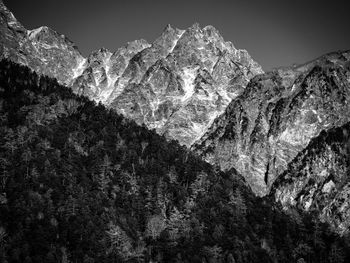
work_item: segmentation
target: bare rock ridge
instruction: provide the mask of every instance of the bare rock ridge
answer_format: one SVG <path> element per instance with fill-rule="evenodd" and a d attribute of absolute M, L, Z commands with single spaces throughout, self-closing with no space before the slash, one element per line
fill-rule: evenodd
<path fill-rule="evenodd" d="M 340 127 L 331 129 L 327 131 L 322 131 L 320 135 L 312 140 L 308 146 L 293 159 L 284 173 L 276 180 L 272 186 L 270 195 L 277 201 L 281 203 L 285 208 L 296 207 L 305 211 L 316 213 L 322 222 L 328 222 L 338 233 L 343 234 L 349 231 L 350 221 L 350 179 L 349 175 L 350 171 L 350 122 Z"/>
<path fill-rule="evenodd" d="M 70 83 L 73 77 L 72 70 L 78 66 L 84 59 L 73 43 L 70 40 L 47 27 L 42 27 L 32 30 L 27 30 L 16 20 L 14 16 L 5 6 L 1 0 L 0 5 L 0 58 L 7 58 L 13 61 L 27 66 L 39 73 L 42 74 L 57 78 L 60 83 L 67 85 Z"/>
<path fill-rule="evenodd" d="M 26 65 L 40 74 L 44 74 L 57 79 L 60 83 L 71 87 L 76 93 L 83 94 L 94 100 L 114 109 L 141 124 L 145 124 L 148 128 L 153 129 L 171 139 L 176 139 L 182 144 L 189 146 L 201 137 L 216 117 L 222 113 L 231 100 L 241 94 L 251 78 L 263 72 L 261 67 L 253 60 L 245 50 L 236 49 L 231 42 L 226 42 L 215 28 L 211 26 L 200 28 L 197 23 L 185 30 L 176 29 L 168 25 L 158 39 L 151 44 L 144 40 L 137 40 L 130 43 L 114 52 L 104 49 L 96 50 L 85 59 L 72 42 L 65 37 L 46 27 L 42 27 L 32 30 L 27 30 L 18 22 L 10 11 L 0 1 L 0 47 L 1 57 Z"/>
<path fill-rule="evenodd" d="M 211 163 L 219 164 L 223 170 L 228 170 L 234 166 L 246 179 L 255 193 L 262 196 L 268 194 L 271 186 L 278 176 L 285 171 L 294 157 L 308 145 L 311 140 L 319 135 L 322 130 L 326 130 L 343 125 L 350 120 L 350 51 L 346 52 L 337 52 L 326 55 L 312 62 L 297 67 L 281 69 L 254 77 L 242 94 L 233 100 L 222 115 L 216 119 L 205 135 L 192 146 L 193 150 Z"/>

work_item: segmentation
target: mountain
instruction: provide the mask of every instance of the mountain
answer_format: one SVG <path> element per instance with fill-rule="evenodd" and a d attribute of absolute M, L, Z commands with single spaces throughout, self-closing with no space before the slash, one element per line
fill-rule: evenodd
<path fill-rule="evenodd" d="M 28 66 L 40 74 L 46 75 L 52 77 L 57 78 L 60 83 L 68 85 L 74 77 L 73 71 L 77 69 L 84 59 L 73 43 L 64 36 L 46 27 L 42 27 L 32 30 L 27 30 L 18 22 L 14 16 L 6 7 L 1 0 L 0 3 L 0 58 L 8 58 L 15 62 Z"/>
<path fill-rule="evenodd" d="M 210 262 L 214 263 L 279 262 L 350 262 L 349 245 L 346 240 L 333 233 L 324 225 L 301 213 L 295 219 L 287 215 L 267 199 L 262 199 L 255 196 L 234 169 L 228 172 L 222 172 L 197 157 L 186 148 L 174 141 L 168 142 L 165 138 L 88 99 L 73 93 L 71 89 L 58 84 L 56 80 L 39 76 L 28 68 L 6 61 L 0 62 L 0 262 L 86 262 Z"/>
<path fill-rule="evenodd" d="M 317 214 L 321 221 L 329 223 L 333 228 L 341 234 L 348 232 L 350 224 L 350 205 L 349 201 L 350 191 L 350 122 L 340 127 L 334 128 L 327 131 L 322 131 L 319 136 L 311 140 L 308 146 L 295 157 L 283 174 L 278 177 L 272 186 L 270 195 L 285 208 L 295 207 L 308 212 Z"/>
<path fill-rule="evenodd" d="M 27 66 L 39 73 L 56 78 L 62 84 L 69 86 L 78 94 L 85 95 L 97 102 L 101 101 L 105 105 L 116 110 L 120 113 L 151 129 L 155 129 L 159 134 L 163 134 L 170 139 L 176 139 L 182 144 L 188 146 L 201 137 L 216 117 L 222 113 L 231 100 L 241 94 L 249 80 L 256 75 L 263 73 L 262 69 L 249 55 L 245 50 L 236 49 L 231 42 L 226 42 L 215 28 L 211 26 L 200 28 L 197 23 L 185 30 L 175 29 L 168 25 L 158 39 L 151 44 L 144 40 L 137 40 L 129 43 L 113 53 L 103 48 L 93 52 L 87 58 L 83 57 L 73 43 L 64 36 L 46 27 L 42 27 L 32 30 L 27 30 L 18 22 L 10 11 L 0 2 L 1 25 L 0 50 L 3 58 L 7 58 Z"/>
<path fill-rule="evenodd" d="M 223 170 L 228 170 L 234 167 L 244 176 L 255 193 L 262 196 L 267 194 L 276 178 L 287 169 L 288 165 L 299 152 L 306 148 L 310 141 L 319 135 L 321 131 L 341 126 L 350 121 L 350 51 L 332 53 L 300 66 L 278 69 L 268 73 L 254 77 L 242 94 L 232 101 L 222 115 L 216 119 L 205 135 L 193 145 L 192 149 L 210 163 L 218 163 Z"/>

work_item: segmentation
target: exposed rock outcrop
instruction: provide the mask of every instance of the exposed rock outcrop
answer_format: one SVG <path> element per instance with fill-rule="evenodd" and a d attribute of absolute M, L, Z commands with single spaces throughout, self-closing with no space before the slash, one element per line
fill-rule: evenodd
<path fill-rule="evenodd" d="M 171 139 L 176 139 L 182 144 L 189 146 L 196 140 L 200 138 L 218 115 L 222 113 L 231 100 L 241 94 L 250 79 L 256 75 L 263 73 L 262 69 L 249 55 L 245 50 L 236 49 L 231 42 L 226 42 L 215 28 L 211 26 L 201 28 L 197 23 L 185 30 L 176 29 L 168 25 L 158 39 L 151 44 L 144 40 L 137 40 L 129 43 L 113 53 L 103 48 L 94 52 L 84 59 L 72 42 L 65 37 L 46 27 L 28 31 L 18 22 L 10 11 L 1 3 L 0 8 L 1 20 L 0 28 L 1 32 L 0 43 L 1 57 L 26 65 L 41 74 L 56 78 L 62 84 L 70 86 L 76 93 L 85 95 L 97 102 L 101 102 L 141 124 L 145 124 L 148 128 L 153 129 Z"/>
<path fill-rule="evenodd" d="M 326 131 L 322 131 L 320 135 L 312 140 L 308 146 L 303 151 L 298 154 L 288 166 L 287 170 L 276 180 L 272 186 L 270 195 L 285 208 L 296 207 L 304 211 L 316 213 L 321 220 L 328 223 L 338 232 L 343 234 L 349 231 L 350 221 L 350 122 L 346 125 Z"/>
<path fill-rule="evenodd" d="M 261 195 L 266 195 L 277 176 L 285 171 L 290 161 L 309 144 L 310 140 L 319 135 L 320 131 L 340 126 L 350 121 L 350 52 L 336 52 L 324 56 L 314 61 L 301 66 L 281 69 L 255 77 L 250 82 L 244 92 L 230 103 L 226 110 L 213 124 L 208 131 L 192 148 L 209 162 L 219 164 L 224 171 L 233 167 L 237 169 L 247 180 L 256 194 Z"/>

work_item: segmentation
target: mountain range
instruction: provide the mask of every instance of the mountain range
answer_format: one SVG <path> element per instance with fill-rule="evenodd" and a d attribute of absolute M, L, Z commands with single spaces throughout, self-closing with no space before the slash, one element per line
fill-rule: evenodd
<path fill-rule="evenodd" d="M 290 68 L 282 68 L 256 77 L 252 79 L 243 93 L 231 102 L 223 114 L 217 118 L 206 134 L 192 147 L 195 151 L 210 163 L 217 163 L 225 170 L 234 167 L 247 178 L 254 192 L 260 195 L 267 194 L 273 182 L 284 171 L 295 156 L 309 144 L 311 139 L 317 137 L 321 131 L 341 126 L 350 121 L 350 77 L 350 52 L 336 52 L 321 57 L 312 62 Z"/>
<path fill-rule="evenodd" d="M 282 68 L 253 78 L 240 96 L 233 100 L 222 115 L 216 119 L 203 137 L 191 147 L 195 152 L 210 163 L 219 165 L 223 170 L 236 169 L 244 176 L 254 192 L 259 196 L 270 195 L 286 209 L 293 207 L 312 213 L 316 213 L 318 218 L 324 222 L 328 222 L 340 233 L 349 232 L 349 226 L 348 195 L 350 194 L 348 186 L 348 167 L 350 156 L 347 150 L 348 141 L 347 135 L 350 118 L 350 51 L 331 53 L 305 64 L 288 68 Z M 332 135 L 337 128 L 339 137 Z"/>
<path fill-rule="evenodd" d="M 127 120 L 135 121 L 137 125 L 124 129 L 137 137 L 139 146 L 124 144 L 126 135 L 107 135 L 106 122 L 86 121 L 88 113 L 78 114 L 85 124 L 78 122 L 63 144 L 56 144 L 53 138 L 43 136 L 61 152 L 71 147 L 82 164 L 78 166 L 93 178 L 97 172 L 86 163 L 92 153 L 98 155 L 97 149 L 107 143 L 109 150 L 116 148 L 124 156 L 121 161 L 110 161 L 115 165 L 113 173 L 127 177 L 127 184 L 148 185 L 144 192 L 157 199 L 158 208 L 147 210 L 147 216 L 138 210 L 138 234 L 134 233 L 124 219 L 113 223 L 114 228 L 136 250 L 136 244 L 142 243 L 143 223 L 152 218 L 162 218 L 167 235 L 175 234 L 170 231 L 170 211 L 181 217 L 189 216 L 187 209 L 196 207 L 196 215 L 188 222 L 208 248 L 210 262 L 215 262 L 215 241 L 222 242 L 219 251 L 233 237 L 222 233 L 230 230 L 229 222 L 211 225 L 196 205 L 201 204 L 212 212 L 216 205 L 223 205 L 222 210 L 232 216 L 223 202 L 233 203 L 243 228 L 248 229 L 248 221 L 255 222 L 259 205 L 264 206 L 264 220 L 278 224 L 280 213 L 286 213 L 293 226 L 298 231 L 311 222 L 318 232 L 318 222 L 327 223 L 333 232 L 347 238 L 350 225 L 350 184 L 349 180 L 350 158 L 350 51 L 332 52 L 304 64 L 280 68 L 265 73 L 260 65 L 252 59 L 246 50 L 236 49 L 231 42 L 227 42 L 213 26 L 201 27 L 196 23 L 184 31 L 167 25 L 159 37 L 150 43 L 143 39 L 130 42 L 113 52 L 101 47 L 85 58 L 68 38 L 45 26 L 31 30 L 26 30 L 0 0 L 0 58 L 25 66 L 50 80 L 37 78 L 7 63 L 3 64 L 3 84 L 9 91 L 3 118 L 7 119 L 11 114 L 19 121 L 25 116 L 27 121 L 23 125 L 33 129 L 33 134 L 41 134 L 40 125 L 54 123 L 61 129 L 59 118 L 67 118 L 75 123 L 75 114 L 81 102 L 79 98 L 87 98 L 96 103 L 90 106 L 105 119 L 124 125 Z M 234 244 L 253 244 L 249 252 L 262 254 L 274 262 L 279 262 L 276 256 L 287 252 L 278 246 L 276 240 L 268 235 L 278 232 L 271 225 L 266 233 L 258 223 L 248 230 L 251 241 L 236 239 Z M 145 150 L 152 144 L 168 147 L 185 159 L 171 169 L 168 158 L 162 164 L 166 169 L 155 165 L 165 151 L 155 154 Z M 16 78 L 5 69 L 22 72 L 20 81 L 23 90 L 20 112 L 13 114 L 9 105 L 16 92 L 11 90 Z M 311 242 L 304 240 L 305 236 L 291 237 L 292 231 L 288 228 L 288 241 L 301 239 L 290 256 L 295 261 L 307 254 L 305 246 L 315 248 L 315 256 L 322 249 Z M 145 164 L 156 167 L 157 175 L 171 182 L 166 186 L 151 188 L 152 174 L 148 169 L 146 184 L 139 174 Z M 234 258 L 230 262 L 258 262 L 254 255 L 239 255 L 228 251 L 222 258 Z M 51 103 L 59 87 L 68 86 L 73 93 L 59 103 Z M 175 193 L 159 197 L 157 191 L 173 189 L 173 184 L 180 185 L 181 191 L 186 197 L 178 201 Z M 97 141 L 96 131 L 90 135 L 89 127 L 99 123 L 106 141 Z M 27 90 L 24 75 L 30 75 L 28 85 L 37 85 L 43 94 L 33 94 Z M 220 184 L 213 183 L 218 177 L 226 178 L 229 185 L 236 184 L 234 194 L 220 180 Z M 211 178 L 207 190 L 203 190 L 202 176 Z M 193 154 L 210 164 L 205 164 L 193 157 L 188 169 L 187 158 Z M 187 244 L 193 245 L 184 230 L 177 226 Z M 177 175 L 184 179 L 180 182 L 171 181 L 174 168 Z M 142 132 L 140 126 L 154 131 L 162 137 Z M 217 186 L 229 195 L 217 202 L 216 197 L 221 198 Z M 176 243 L 177 250 L 180 239 L 172 239 L 166 236 L 163 241 Z M 8 128 L 4 134 L 12 134 L 12 123 L 4 121 Z M 175 257 L 165 247 L 159 255 Z M 121 115 L 110 117 L 104 107 Z M 213 230 L 214 234 L 200 230 L 203 225 Z M 152 240 L 152 247 L 160 237 L 160 232 Z M 273 220 L 265 213 L 278 213 Z M 116 167 L 121 163 L 125 171 L 121 173 Z M 204 195 L 211 193 L 213 199 L 207 200 Z M 6 140 L 7 150 L 15 157 Z M 149 250 L 147 258 L 155 258 Z M 134 206 L 148 205 L 141 201 Z M 201 169 L 192 166 L 197 161 Z M 242 209 L 251 211 L 248 216 Z M 54 91 L 46 91 L 48 85 Z M 90 139 L 94 141 L 93 145 L 88 144 Z M 125 217 L 131 218 L 134 211 Z M 311 215 L 311 221 L 304 218 Z M 187 258 L 179 252 L 180 258 Z M 178 143 L 184 147 L 174 147 Z M 104 161 L 99 155 L 100 164 Z M 187 167 L 183 172 L 181 165 Z M 191 178 L 192 169 L 196 171 Z"/>
<path fill-rule="evenodd" d="M 209 25 L 203 28 L 196 24 L 185 30 L 174 29 L 169 24 L 154 42 L 150 43 L 143 39 L 130 42 L 125 46 L 113 52 L 103 48 L 93 52 L 85 59 L 70 40 L 51 29 L 44 26 L 33 30 L 26 30 L 15 18 L 2 2 L 0 3 L 1 23 L 1 53 L 3 57 L 30 67 L 37 72 L 57 79 L 59 83 L 70 87 L 78 94 L 86 95 L 93 100 L 116 110 L 125 116 L 134 120 L 139 124 L 143 124 L 170 139 L 175 139 L 184 145 L 188 146 L 201 137 L 216 117 L 222 113 L 231 100 L 239 95 L 253 76 L 263 73 L 262 67 L 250 57 L 246 50 L 236 49 L 231 42 L 226 42 L 215 28 Z"/>

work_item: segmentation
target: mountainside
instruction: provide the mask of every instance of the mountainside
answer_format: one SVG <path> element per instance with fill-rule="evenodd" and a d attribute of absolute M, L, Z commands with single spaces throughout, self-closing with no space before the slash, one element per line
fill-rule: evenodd
<path fill-rule="evenodd" d="M 0 0 L 1 27 L 0 47 L 1 57 L 26 65 L 40 74 L 46 75 L 57 78 L 60 83 L 70 86 L 78 94 L 86 95 L 91 99 L 101 102 L 140 124 L 145 124 L 148 128 L 153 129 L 169 138 L 178 140 L 182 144 L 189 146 L 203 135 L 207 128 L 218 115 L 222 113 L 231 100 L 241 94 L 249 80 L 256 75 L 263 73 L 262 69 L 249 55 L 245 50 L 236 49 L 231 42 L 226 42 L 215 28 L 211 26 L 201 28 L 196 24 L 186 30 L 175 29 L 168 25 L 159 38 L 152 43 L 142 40 L 133 41 L 114 52 L 103 49 L 97 50 L 86 58 L 82 56 L 72 42 L 62 35 L 46 27 L 27 31 L 14 17 Z"/>
<path fill-rule="evenodd" d="M 68 85 L 74 77 L 73 71 L 81 64 L 84 59 L 72 42 L 62 35 L 46 27 L 42 27 L 32 30 L 27 30 L 18 22 L 14 16 L 6 7 L 1 0 L 0 1 L 0 58 L 8 58 L 15 62 L 28 66 L 32 69 L 41 74 L 56 78 L 60 83 Z"/>
<path fill-rule="evenodd" d="M 311 139 L 319 135 L 322 130 L 326 130 L 343 125 L 350 120 L 350 52 L 336 52 L 324 56 L 312 62 L 296 67 L 280 69 L 256 77 L 252 79 L 242 94 L 232 101 L 223 114 L 217 118 L 207 132 L 192 148 L 195 152 L 211 163 L 218 163 L 223 170 L 228 170 L 234 167 L 245 177 L 255 193 L 259 195 L 266 195 L 278 175 L 285 171 L 289 162 L 302 150 L 307 146 Z"/>
<path fill-rule="evenodd" d="M 28 69 L 5 61 L 0 61 L 0 262 L 7 262 L 178 262 L 246 263 L 251 262 L 348 262 L 350 257 L 348 242 L 328 230 L 326 226 L 300 214 L 295 221 L 266 200 L 255 197 L 235 170 L 226 173 L 218 171 L 175 142 L 169 143 L 162 137 L 104 107 L 75 94 L 48 77 L 39 77 Z"/>
<path fill-rule="evenodd" d="M 319 136 L 311 140 L 310 144 L 300 153 L 293 160 L 288 166 L 287 170 L 276 180 L 272 186 L 270 195 L 277 201 L 287 208 L 294 206 L 311 213 L 316 213 L 321 220 L 330 224 L 337 231 L 343 234 L 349 231 L 350 221 L 350 126 L 350 122 L 346 125 L 326 131 L 321 132 Z"/>

